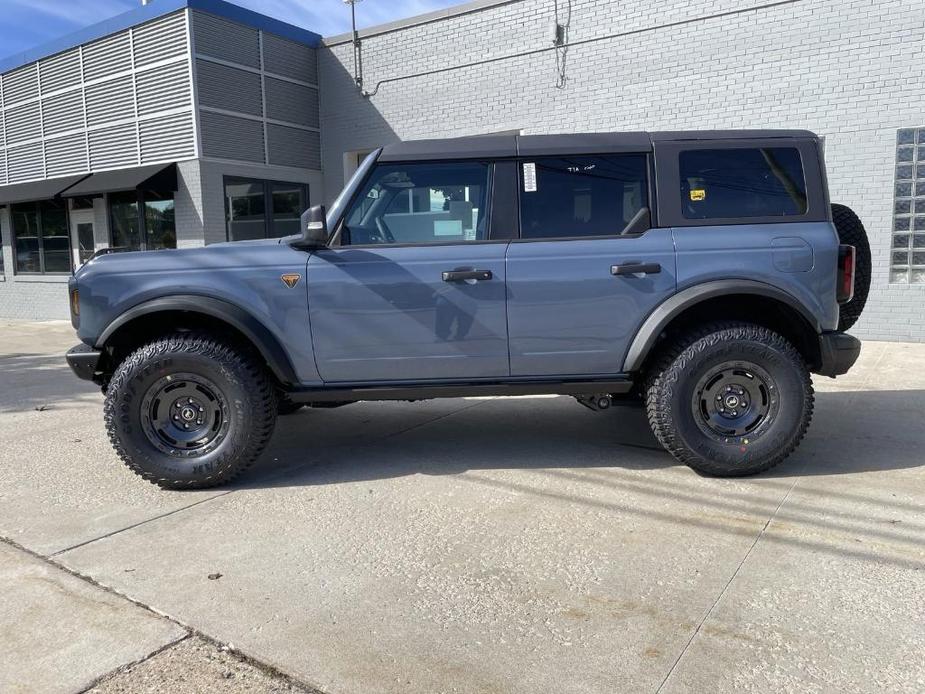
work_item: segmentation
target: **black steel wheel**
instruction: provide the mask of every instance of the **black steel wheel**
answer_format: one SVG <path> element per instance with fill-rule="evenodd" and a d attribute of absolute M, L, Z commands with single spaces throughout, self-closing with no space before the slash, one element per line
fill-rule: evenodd
<path fill-rule="evenodd" d="M 801 355 L 784 337 L 764 327 L 745 323 L 717 323 L 677 338 L 664 352 L 651 369 L 646 386 L 646 406 L 650 424 L 657 439 L 677 460 L 704 474 L 720 476 L 742 476 L 764 471 L 779 463 L 793 452 L 805 434 L 812 416 L 814 396 L 809 372 Z"/>
<path fill-rule="evenodd" d="M 248 350 L 207 335 L 179 334 L 158 339 L 136 350 L 117 367 L 107 391 L 104 413 L 110 440 L 124 464 L 141 477 L 164 488 L 183 489 L 214 487 L 231 481 L 254 463 L 268 442 L 276 420 L 276 394 L 263 365 Z"/>

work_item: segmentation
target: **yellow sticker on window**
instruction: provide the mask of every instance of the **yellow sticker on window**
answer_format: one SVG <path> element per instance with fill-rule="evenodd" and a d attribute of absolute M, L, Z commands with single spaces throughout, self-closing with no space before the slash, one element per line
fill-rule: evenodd
<path fill-rule="evenodd" d="M 690 197 L 691 201 L 704 201 L 706 194 L 704 189 L 690 189 Z"/>

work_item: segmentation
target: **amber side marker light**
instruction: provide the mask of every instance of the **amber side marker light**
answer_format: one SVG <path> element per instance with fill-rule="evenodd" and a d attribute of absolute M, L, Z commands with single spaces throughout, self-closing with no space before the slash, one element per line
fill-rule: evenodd
<path fill-rule="evenodd" d="M 71 292 L 71 310 L 73 315 L 79 316 L 80 312 L 79 295 L 79 290 L 76 289 Z"/>

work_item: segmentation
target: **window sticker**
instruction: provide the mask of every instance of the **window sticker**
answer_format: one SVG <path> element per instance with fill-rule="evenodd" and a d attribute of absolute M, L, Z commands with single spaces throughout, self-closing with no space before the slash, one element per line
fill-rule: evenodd
<path fill-rule="evenodd" d="M 704 189 L 690 189 L 690 197 L 691 201 L 702 201 L 706 198 L 706 193 Z"/>
<path fill-rule="evenodd" d="M 525 192 L 536 192 L 537 190 L 536 168 L 535 163 L 529 162 L 523 164 L 523 183 Z"/>

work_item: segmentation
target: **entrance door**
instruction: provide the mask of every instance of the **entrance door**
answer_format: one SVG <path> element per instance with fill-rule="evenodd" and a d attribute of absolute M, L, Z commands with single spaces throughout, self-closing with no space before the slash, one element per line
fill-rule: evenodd
<path fill-rule="evenodd" d="M 606 375 L 620 373 L 628 346 L 639 326 L 653 309 L 675 291 L 675 255 L 670 229 L 649 229 L 648 160 L 645 153 L 539 158 L 521 163 L 521 239 L 510 244 L 507 255 L 511 372 L 513 376 Z"/>
<path fill-rule="evenodd" d="M 487 162 L 467 161 L 449 163 L 377 164 L 346 214 L 338 245 L 312 254 L 307 266 L 307 285 L 313 345 L 318 370 L 325 382 L 383 382 L 507 377 L 509 372 L 505 299 L 505 243 L 488 239 L 488 192 L 493 166 Z"/>
<path fill-rule="evenodd" d="M 95 252 L 94 231 L 94 213 L 92 209 L 71 210 L 69 214 L 72 246 L 73 266 L 78 268 L 87 261 Z"/>

